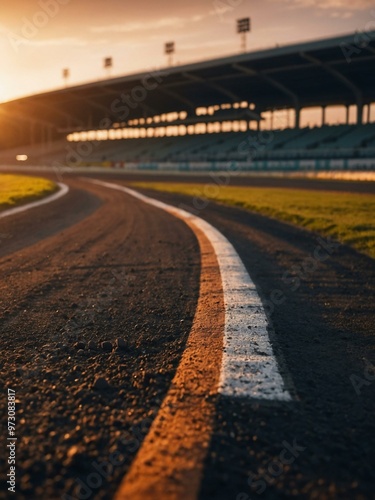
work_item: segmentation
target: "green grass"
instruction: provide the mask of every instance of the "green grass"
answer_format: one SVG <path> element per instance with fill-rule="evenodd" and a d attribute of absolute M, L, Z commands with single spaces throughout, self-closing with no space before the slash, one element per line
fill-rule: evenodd
<path fill-rule="evenodd" d="M 18 175 L 0 174 L 0 212 L 10 208 L 40 199 L 58 190 L 58 186 L 54 182 L 41 178 Z"/>
<path fill-rule="evenodd" d="M 236 206 L 296 225 L 321 234 L 331 236 L 344 243 L 352 246 L 358 250 L 375 258 L 375 196 L 369 195 L 320 191 L 314 191 L 278 188 L 262 188 L 219 186 L 209 188 L 203 184 L 163 183 L 143 183 L 132 183 L 134 187 L 182 194 L 209 199 L 219 203 Z"/>

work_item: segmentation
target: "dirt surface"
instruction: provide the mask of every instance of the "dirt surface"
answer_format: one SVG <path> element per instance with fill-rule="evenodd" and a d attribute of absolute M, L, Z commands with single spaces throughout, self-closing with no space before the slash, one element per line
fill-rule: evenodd
<path fill-rule="evenodd" d="M 77 479 L 92 485 L 88 498 L 110 499 L 135 456 L 168 389 L 183 352 L 196 307 L 200 271 L 198 242 L 184 222 L 119 192 L 108 190 L 71 177 L 65 180 L 73 188 L 69 198 L 60 199 L 58 208 L 48 205 L 1 222 L 0 233 L 12 233 L 12 238 L 1 241 L 1 335 L 0 384 L 4 393 L 8 386 L 17 391 L 17 473 L 18 493 L 15 498 L 56 499 L 83 498 Z M 261 295 L 272 323 L 271 339 L 288 385 L 295 397 L 293 403 L 271 403 L 225 398 L 218 400 L 214 429 L 200 492 L 200 500 L 246 500 L 252 498 L 374 499 L 375 430 L 375 344 L 374 329 L 375 261 L 347 247 L 321 240 L 314 234 L 254 213 L 211 203 L 197 214 L 218 228 L 237 249 Z M 188 197 L 149 192 L 155 198 L 186 208 L 192 205 Z M 119 450 L 121 465 L 105 467 L 110 455 Z M 115 342 L 117 337 L 125 340 L 115 352 L 101 342 Z M 96 487 L 92 475 L 102 469 Z M 0 418 L 5 422 L 4 407 Z"/>
<path fill-rule="evenodd" d="M 0 258 L 32 245 L 48 237 L 59 233 L 79 222 L 94 212 L 101 206 L 102 202 L 101 198 L 83 189 L 72 186 L 68 194 L 54 202 L 37 208 L 33 208 L 31 212 L 25 212 L 1 219 L 0 224 Z"/>
<path fill-rule="evenodd" d="M 91 193 L 82 198 L 82 182 L 68 181 L 74 188 L 69 198 L 60 201 L 60 209 L 64 215 L 63 231 L 56 232 L 54 206 L 48 205 L 48 214 L 33 209 L 14 221 L 17 228 L 12 245 L 24 248 L 1 259 L 1 338 L 0 385 L 4 395 L 7 388 L 15 389 L 17 396 L 17 498 L 53 499 L 62 498 L 81 498 L 85 491 L 79 487 L 79 479 L 87 484 L 88 477 L 103 465 L 105 478 L 99 475 L 101 483 L 91 483 L 92 498 L 111 498 L 140 445 L 167 391 L 185 345 L 191 326 L 196 304 L 199 281 L 199 255 L 198 244 L 192 232 L 184 223 L 161 211 L 148 207 L 124 195 L 91 185 L 85 186 Z M 28 243 L 43 220 L 43 238 L 49 228 L 51 235 L 31 246 L 25 246 L 23 232 Z M 77 224 L 77 203 L 98 208 Z M 121 454 L 111 472 L 105 467 L 111 454 Z M 5 405 L 1 405 L 1 421 L 6 422 Z M 123 338 L 120 348 L 115 350 L 116 338 Z M 5 477 L 5 462 L 1 460 L 1 475 Z M 1 492 L 7 492 L 6 484 L 2 479 Z M 97 376 L 103 379 L 94 386 Z"/>
<path fill-rule="evenodd" d="M 205 459 L 209 447 L 216 410 L 217 392 L 221 369 L 220 361 L 224 347 L 223 342 L 225 323 L 224 297 L 219 266 L 213 247 L 203 232 L 192 225 L 200 245 L 201 259 L 200 287 L 195 316 L 185 349 L 168 392 L 144 442 L 122 484 L 114 500 L 132 499 L 137 500 L 160 498 L 167 500 L 181 498 L 195 500 L 198 495 L 202 479 Z"/>
<path fill-rule="evenodd" d="M 310 498 L 369 499 L 374 497 L 375 487 L 374 465 L 375 461 L 375 438 L 373 418 L 375 411 L 375 337 L 374 333 L 375 261 L 337 243 L 332 244 L 307 231 L 243 210 L 211 204 L 198 214 L 215 226 L 232 242 L 245 264 L 263 299 L 273 327 L 270 333 L 274 348 L 297 399 L 292 403 L 265 404 L 261 402 L 222 398 L 218 404 L 215 429 L 206 466 L 200 499 L 243 500 L 250 498 Z M 176 205 L 192 206 L 188 197 L 163 194 L 148 191 L 149 195 Z"/>

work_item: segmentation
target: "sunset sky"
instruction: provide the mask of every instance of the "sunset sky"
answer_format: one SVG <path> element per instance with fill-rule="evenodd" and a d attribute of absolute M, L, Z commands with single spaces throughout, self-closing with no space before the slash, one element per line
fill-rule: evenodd
<path fill-rule="evenodd" d="M 249 16 L 252 20 L 252 32 L 248 38 L 248 50 L 265 48 L 277 45 L 364 30 L 369 23 L 375 26 L 375 0 L 140 0 L 136 1 L 118 0 L 13 0 L 2 3 L 0 21 L 0 49 L 2 68 L 2 77 L 0 81 L 0 101 L 36 92 L 57 88 L 63 86 L 62 69 L 66 67 L 71 71 L 70 85 L 104 78 L 103 57 L 113 56 L 114 65 L 112 76 L 163 66 L 167 63 L 163 51 L 164 43 L 171 40 L 176 41 L 175 63 L 184 63 L 240 52 L 240 41 L 235 30 L 235 20 L 239 17 Z"/>

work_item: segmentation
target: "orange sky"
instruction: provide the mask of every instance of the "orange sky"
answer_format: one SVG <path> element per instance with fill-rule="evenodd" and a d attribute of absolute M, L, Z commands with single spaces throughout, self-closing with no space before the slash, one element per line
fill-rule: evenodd
<path fill-rule="evenodd" d="M 182 63 L 236 53 L 240 47 L 240 42 L 235 30 L 235 21 L 238 17 L 251 16 L 253 28 L 248 40 L 248 49 L 263 48 L 293 42 L 365 30 L 368 25 L 375 29 L 375 0 L 137 0 L 11 0 L 2 2 L 0 21 L 0 49 L 2 68 L 2 77 L 0 81 L 0 101 L 62 86 L 62 68 L 68 67 L 71 73 L 70 84 L 104 78 L 103 57 L 112 56 L 114 61 L 113 76 L 163 66 L 167 62 L 163 53 L 164 41 L 175 40 L 177 49 L 175 61 Z"/>

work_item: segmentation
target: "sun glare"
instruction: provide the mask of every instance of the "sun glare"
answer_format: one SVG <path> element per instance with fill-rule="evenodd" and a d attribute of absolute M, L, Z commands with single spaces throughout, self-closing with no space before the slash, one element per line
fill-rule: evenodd
<path fill-rule="evenodd" d="M 6 101 L 8 97 L 7 95 L 7 91 L 4 86 L 4 85 L 0 83 L 0 102 L 2 102 Z"/>
<path fill-rule="evenodd" d="M 0 82 L 0 103 L 5 102 L 17 97 L 17 95 L 21 96 L 21 95 L 25 94 L 25 92 L 22 88 L 20 82 L 4 81 Z"/>

